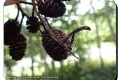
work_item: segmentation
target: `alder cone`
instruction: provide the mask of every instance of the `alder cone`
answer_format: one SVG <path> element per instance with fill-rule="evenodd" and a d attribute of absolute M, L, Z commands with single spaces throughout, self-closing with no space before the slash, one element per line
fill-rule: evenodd
<path fill-rule="evenodd" d="M 42 37 L 43 37 L 42 40 L 42 44 L 44 48 L 48 54 L 52 59 L 56 61 L 60 61 L 66 59 L 68 56 L 68 51 L 65 47 L 64 45 L 61 45 L 51 37 L 47 31 L 44 31 Z M 52 32 L 56 35 L 58 39 L 55 40 L 61 39 L 62 43 L 65 37 L 66 39 L 66 35 L 60 30 L 52 30 Z M 67 46 L 70 51 L 71 49 L 71 44 L 69 40 L 68 39 L 65 43 Z"/>
<path fill-rule="evenodd" d="M 54 18 L 58 17 L 63 16 L 66 10 L 66 7 L 64 3 L 63 2 L 59 2 L 52 0 L 45 0 L 45 2 L 41 2 L 41 5 L 40 3 L 38 7 L 39 13 L 41 13 L 42 15 L 46 15 L 44 16 Z"/>
<path fill-rule="evenodd" d="M 37 33 L 39 29 L 39 22 L 37 17 L 29 17 L 27 21 L 26 20 L 27 28 L 28 29 L 30 33 Z"/>
<path fill-rule="evenodd" d="M 21 60 L 25 54 L 26 48 L 26 38 L 21 34 L 17 35 L 16 36 L 11 42 L 9 48 L 9 53 L 11 57 L 12 55 L 12 59 L 18 61 L 16 60 Z"/>
<path fill-rule="evenodd" d="M 6 22 L 5 21 L 4 28 L 4 44 L 6 45 L 10 45 L 10 43 L 14 37 L 15 36 L 18 34 L 20 34 L 20 26 L 18 22 L 14 20 L 10 19 Z"/>
<path fill-rule="evenodd" d="M 59 3 L 63 1 L 61 0 L 54 0 L 52 1 L 59 2 Z"/>

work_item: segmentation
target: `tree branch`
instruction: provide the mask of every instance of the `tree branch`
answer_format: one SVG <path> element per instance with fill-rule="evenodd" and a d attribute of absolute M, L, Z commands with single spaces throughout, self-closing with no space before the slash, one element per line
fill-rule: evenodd
<path fill-rule="evenodd" d="M 19 3 L 27 4 L 32 5 L 34 4 L 30 2 L 20 1 Z M 37 4 L 34 5 L 39 6 Z"/>
<path fill-rule="evenodd" d="M 90 27 L 86 26 L 81 26 L 83 27 L 80 27 L 72 31 L 64 40 L 65 43 L 69 38 L 72 34 L 73 35 L 78 32 L 84 30 L 90 30 Z"/>
<path fill-rule="evenodd" d="M 24 16 L 29 17 L 22 9 L 19 4 L 16 4 L 18 8 Z"/>

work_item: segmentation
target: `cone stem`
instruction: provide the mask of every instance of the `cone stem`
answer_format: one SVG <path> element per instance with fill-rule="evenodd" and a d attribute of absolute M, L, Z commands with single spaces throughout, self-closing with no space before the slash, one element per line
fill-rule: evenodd
<path fill-rule="evenodd" d="M 80 27 L 72 31 L 64 40 L 65 43 L 69 38 L 70 37 L 72 36 L 70 35 L 73 35 L 78 32 L 84 30 L 90 30 L 90 27 L 86 26 L 81 26 L 83 27 Z"/>
<path fill-rule="evenodd" d="M 17 17 L 16 15 L 15 21 L 17 21 L 19 14 L 19 9 L 18 7 Z"/>
<path fill-rule="evenodd" d="M 22 26 L 23 18 L 24 20 L 24 15 L 22 13 L 22 18 L 20 24 L 20 28 Z"/>
<path fill-rule="evenodd" d="M 32 16 L 33 18 L 34 16 L 34 7 L 33 5 Z"/>
<path fill-rule="evenodd" d="M 52 28 L 49 23 L 46 16 L 44 16 L 49 28 Z"/>
<path fill-rule="evenodd" d="M 66 45 L 65 43 L 66 50 L 67 49 L 70 53 L 71 54 L 76 58 L 78 59 L 80 58 L 76 57 Z"/>
<path fill-rule="evenodd" d="M 21 8 L 19 4 L 16 4 L 18 8 L 21 12 L 21 13 L 27 17 L 29 17 Z"/>
<path fill-rule="evenodd" d="M 33 5 L 33 3 L 29 2 L 21 1 L 18 3 L 28 4 L 29 5 Z M 36 6 L 38 5 L 36 4 L 35 4 Z"/>

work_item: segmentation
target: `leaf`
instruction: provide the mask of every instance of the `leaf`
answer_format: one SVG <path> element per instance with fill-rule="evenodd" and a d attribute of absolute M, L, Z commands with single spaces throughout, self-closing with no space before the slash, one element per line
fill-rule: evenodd
<path fill-rule="evenodd" d="M 12 5 L 20 2 L 20 0 L 6 0 L 4 4 L 4 6 Z"/>

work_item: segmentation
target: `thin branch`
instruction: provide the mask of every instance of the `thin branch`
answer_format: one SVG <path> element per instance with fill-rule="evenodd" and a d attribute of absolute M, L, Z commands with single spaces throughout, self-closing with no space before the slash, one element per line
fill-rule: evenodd
<path fill-rule="evenodd" d="M 28 4 L 29 5 L 33 5 L 33 3 L 29 2 L 21 1 L 18 3 Z M 39 6 L 37 4 L 34 5 Z"/>
<path fill-rule="evenodd" d="M 39 28 L 40 33 L 44 33 L 40 30 Z"/>
<path fill-rule="evenodd" d="M 20 28 L 22 26 L 23 18 L 24 20 L 24 15 L 22 13 L 22 20 L 21 18 Z"/>
<path fill-rule="evenodd" d="M 40 0 L 36 0 L 36 1 L 38 4 Z"/>
<path fill-rule="evenodd" d="M 16 15 L 15 21 L 17 21 L 19 14 L 19 9 L 18 7 L 17 17 Z"/>
<path fill-rule="evenodd" d="M 52 28 L 49 23 L 46 16 L 44 16 L 49 28 Z"/>
<path fill-rule="evenodd" d="M 34 7 L 33 5 L 32 16 L 33 18 L 34 16 Z"/>
<path fill-rule="evenodd" d="M 71 44 L 74 42 L 74 36 L 75 34 L 72 35 Z"/>
<path fill-rule="evenodd" d="M 24 15 L 22 13 L 22 17 L 19 27 L 19 33 L 21 30 L 22 24 L 24 17 Z"/>
<path fill-rule="evenodd" d="M 81 26 L 83 27 L 80 27 L 72 31 L 64 40 L 65 43 L 69 38 L 70 36 L 80 31 L 85 30 L 90 30 L 90 27 L 86 26 Z"/>
<path fill-rule="evenodd" d="M 18 8 L 24 16 L 29 17 L 22 9 L 19 4 L 16 4 Z"/>
<path fill-rule="evenodd" d="M 76 58 L 79 59 L 79 58 L 75 56 L 67 46 L 65 43 L 65 47 L 70 53 L 71 54 Z"/>
<path fill-rule="evenodd" d="M 86 26 L 81 26 L 83 27 L 80 27 L 71 32 L 68 36 L 72 36 L 71 35 L 83 30 L 90 30 L 90 27 Z"/>

